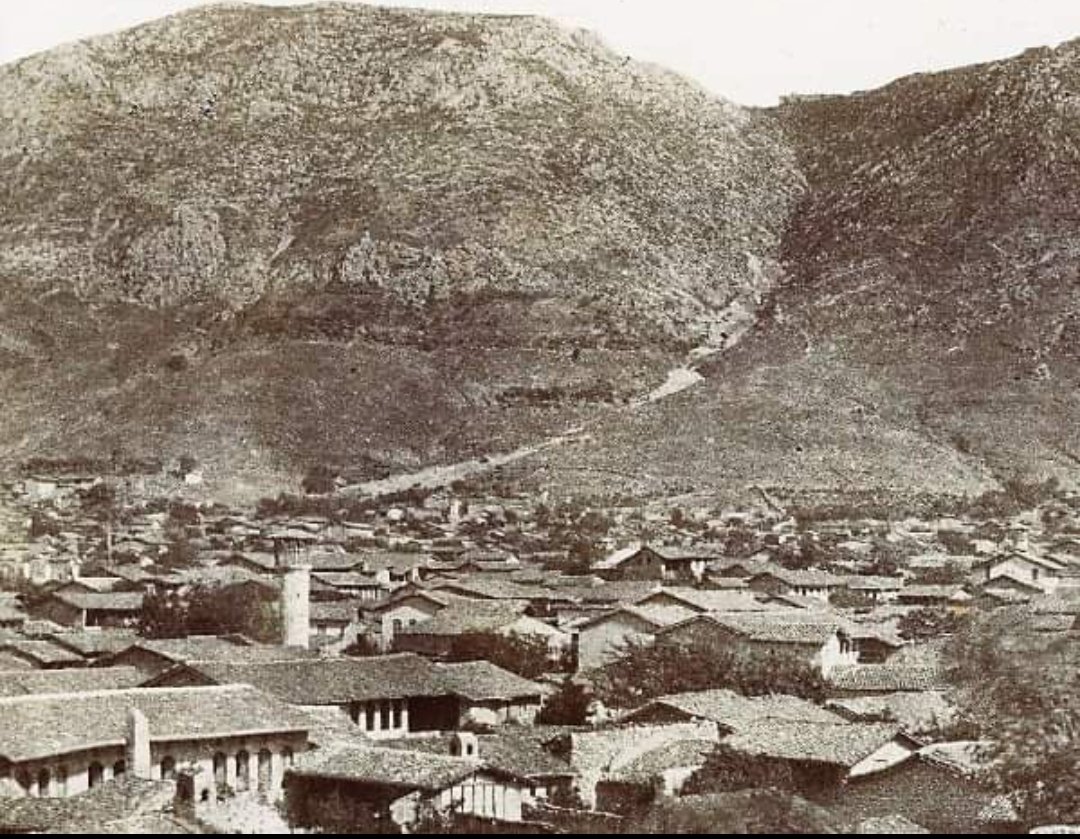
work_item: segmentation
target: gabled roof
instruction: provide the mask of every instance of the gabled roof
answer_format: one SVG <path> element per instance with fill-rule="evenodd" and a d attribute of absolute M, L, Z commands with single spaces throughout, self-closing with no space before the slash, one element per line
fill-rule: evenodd
<path fill-rule="evenodd" d="M 137 687 L 145 677 L 134 667 L 114 667 L 109 668 L 65 668 L 53 670 L 28 670 L 0 671 L 0 696 L 16 696 L 34 694 L 48 694 L 131 688 Z"/>
<path fill-rule="evenodd" d="M 397 634 L 454 635 L 499 631 L 515 623 L 524 617 L 528 605 L 527 601 L 497 600 L 492 601 L 455 599 L 452 603 L 436 613 L 431 620 L 400 629 Z"/>
<path fill-rule="evenodd" d="M 79 631 L 75 630 L 51 633 L 46 637 L 51 641 L 86 657 L 93 657 L 115 652 L 128 647 L 136 640 L 135 630 L 104 628 Z"/>
<path fill-rule="evenodd" d="M 792 761 L 830 764 L 850 769 L 895 738 L 899 731 L 897 726 L 889 724 L 836 724 L 781 720 L 762 720 L 751 723 L 723 741 L 730 747 L 745 754 Z"/>
<path fill-rule="evenodd" d="M 919 760 L 944 768 L 965 777 L 972 777 L 989 768 L 993 762 L 994 743 L 988 741 L 954 741 L 931 744 L 920 749 L 916 755 Z"/>
<path fill-rule="evenodd" d="M 137 707 L 148 719 L 151 742 L 165 742 L 287 732 L 306 732 L 309 724 L 302 716 L 277 700 L 245 684 L 207 687 L 135 689 L 21 696 L 0 699 L 0 755 L 13 763 L 124 744 L 129 710 Z"/>
<path fill-rule="evenodd" d="M 667 626 L 669 622 L 665 622 L 641 609 L 634 606 L 620 606 L 613 609 L 607 609 L 578 618 L 565 624 L 565 628 L 577 631 L 590 628 L 614 620 L 627 620 L 641 624 L 648 630 L 653 631 Z"/>
<path fill-rule="evenodd" d="M 714 689 L 661 696 L 626 715 L 627 721 L 653 708 L 669 708 L 691 717 L 714 721 L 732 730 L 738 730 L 756 721 L 771 719 L 836 724 L 844 724 L 845 720 L 837 715 L 801 698 L 785 695 L 773 695 L 757 697 L 746 697 L 727 689 Z"/>
<path fill-rule="evenodd" d="M 819 645 L 825 643 L 832 636 L 846 627 L 846 622 L 837 616 L 826 613 L 814 613 L 807 610 L 787 610 L 782 611 L 727 613 L 707 613 L 696 615 L 659 631 L 658 636 L 671 633 L 694 622 L 706 622 L 752 641 L 764 643 L 803 645 Z"/>
<path fill-rule="evenodd" d="M 702 766 L 716 748 L 716 742 L 708 740 L 681 740 L 664 743 L 646 752 L 615 771 L 609 776 L 611 780 L 623 782 L 637 782 L 646 783 L 660 776 L 666 771 Z"/>
<path fill-rule="evenodd" d="M 85 659 L 80 655 L 49 640 L 10 639 L 0 641 L 0 651 L 6 650 L 23 659 L 41 666 L 56 665 L 79 665 L 85 663 Z"/>
<path fill-rule="evenodd" d="M 547 692 L 543 686 L 497 666 L 485 660 L 464 662 L 435 664 L 435 674 L 438 680 L 448 691 L 471 701 L 501 700 L 506 701 L 531 697 L 539 697 Z"/>
<path fill-rule="evenodd" d="M 649 601 L 667 596 L 701 612 L 750 611 L 761 611 L 767 608 L 752 598 L 742 594 L 721 590 L 700 589 L 685 587 L 665 587 L 649 593 L 635 601 L 634 605 L 640 607 Z"/>
<path fill-rule="evenodd" d="M 352 600 L 337 600 L 333 601 L 312 601 L 309 606 L 309 612 L 311 623 L 339 623 L 346 624 L 358 621 L 359 609 L 364 605 L 364 601 Z"/>
<path fill-rule="evenodd" d="M 310 658 L 301 660 L 250 662 L 240 660 L 227 662 L 217 661 L 189 662 L 183 670 L 171 670 L 151 682 L 166 683 L 178 673 L 189 672 L 217 685 L 249 684 L 292 705 L 336 705 L 379 699 L 446 696 L 451 692 L 437 676 L 432 663 L 410 652 L 384 656 L 328 658 Z"/>
<path fill-rule="evenodd" d="M 53 598 L 81 610 L 138 612 L 142 609 L 144 594 L 140 592 L 88 592 L 72 590 L 53 592 Z"/>
<path fill-rule="evenodd" d="M 498 577 L 480 576 L 473 575 L 462 579 L 444 580 L 431 586 L 431 590 L 444 591 L 466 597 L 497 600 L 545 600 L 556 599 L 571 600 L 569 595 L 541 585 L 529 585 Z"/>
<path fill-rule="evenodd" d="M 240 661 L 291 660 L 315 657 L 313 653 L 299 648 L 257 644 L 241 636 L 189 636 L 181 638 L 159 639 L 141 639 L 116 653 L 99 660 L 104 663 L 133 651 L 145 650 L 169 661 L 177 662 L 198 661 Z"/>
<path fill-rule="evenodd" d="M 290 773 L 297 776 L 338 779 L 401 788 L 403 792 L 416 790 L 432 793 L 441 791 L 481 771 L 493 771 L 478 760 L 404 749 L 346 747 L 325 751 L 310 752 L 300 756 Z"/>

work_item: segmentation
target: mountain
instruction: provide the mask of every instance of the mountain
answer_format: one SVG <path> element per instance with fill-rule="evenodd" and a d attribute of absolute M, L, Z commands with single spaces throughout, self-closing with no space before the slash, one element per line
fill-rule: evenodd
<path fill-rule="evenodd" d="M 445 14 L 340 4 L 299 7 L 209 6 L 113 35 L 65 46 L 0 69 L 0 269 L 5 392 L 16 394 L 0 428 L 0 445 L 8 461 L 41 453 L 194 456 L 219 474 L 244 473 L 271 483 L 321 461 L 393 470 L 516 444 L 563 427 L 656 384 L 685 349 L 739 327 L 779 278 L 779 254 L 788 214 L 804 188 L 792 153 L 774 125 L 663 70 L 634 63 L 583 34 L 537 18 Z"/>
<path fill-rule="evenodd" d="M 782 126 L 808 187 L 789 222 L 782 251 L 785 277 L 740 345 L 709 364 L 706 384 L 627 422 L 617 419 L 595 436 L 607 442 L 590 457 L 555 458 L 549 469 L 601 476 L 615 462 L 642 487 L 681 493 L 718 486 L 739 490 L 757 485 L 810 498 L 863 491 L 895 499 L 929 493 L 974 494 L 1012 478 L 1041 481 L 1053 476 L 1075 487 L 1080 456 L 1078 339 L 1080 228 L 1080 42 L 983 65 L 905 78 L 882 89 L 849 96 L 791 98 L 768 114 Z"/>
<path fill-rule="evenodd" d="M 462 15 L 324 4 L 302 7 L 210 6 L 0 67 L 0 384 L 8 398 L 0 419 L 0 462 L 12 466 L 35 456 L 195 457 L 213 483 L 254 494 L 279 490 L 319 462 L 346 468 L 359 479 L 511 450 L 572 428 L 588 432 L 576 445 L 546 448 L 513 471 L 515 481 L 564 493 L 717 493 L 739 497 L 763 488 L 783 498 L 868 494 L 889 498 L 976 493 L 1014 477 L 1076 481 L 1080 444 L 1071 419 L 1077 415 L 1078 124 L 1080 45 L 1072 43 L 984 65 L 902 79 L 882 89 L 841 97 L 792 97 L 774 109 L 746 109 L 717 99 L 683 78 L 612 53 L 592 37 L 537 18 Z M 699 383 L 665 399 L 643 400 L 693 349 Z"/>

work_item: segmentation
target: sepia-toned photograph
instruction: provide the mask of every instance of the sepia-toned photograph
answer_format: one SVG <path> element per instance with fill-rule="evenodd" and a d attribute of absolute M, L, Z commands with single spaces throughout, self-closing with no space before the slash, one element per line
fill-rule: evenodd
<path fill-rule="evenodd" d="M 357 0 L 282 2 L 0 0 L 0 834 L 1080 834 L 1080 4 L 1075 0 Z"/>

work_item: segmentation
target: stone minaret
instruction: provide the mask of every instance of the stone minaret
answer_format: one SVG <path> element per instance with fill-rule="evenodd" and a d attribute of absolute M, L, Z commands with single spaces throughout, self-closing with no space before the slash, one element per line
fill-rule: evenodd
<path fill-rule="evenodd" d="M 130 708 L 128 715 L 128 721 L 126 743 L 126 766 L 132 776 L 140 779 L 149 780 L 151 776 L 150 732 L 147 718 L 141 711 L 135 708 Z"/>
<path fill-rule="evenodd" d="M 281 610 L 283 635 L 282 642 L 284 646 L 308 648 L 310 640 L 310 567 L 302 564 L 290 564 L 285 570 L 284 574 L 281 599 Z"/>

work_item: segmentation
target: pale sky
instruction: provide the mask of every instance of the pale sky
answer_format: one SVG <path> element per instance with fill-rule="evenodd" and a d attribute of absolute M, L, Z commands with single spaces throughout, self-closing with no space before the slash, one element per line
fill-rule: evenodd
<path fill-rule="evenodd" d="M 721 96 L 746 104 L 771 104 L 785 92 L 847 92 L 879 86 L 899 76 L 1010 56 L 1032 46 L 1051 45 L 1080 36 L 1080 0 L 422 0 L 399 4 L 388 0 L 383 5 L 405 5 L 455 10 L 539 14 L 597 31 L 612 48 L 636 58 L 662 64 L 691 77 Z M 72 40 L 118 29 L 199 4 L 190 0 L 0 0 L 0 64 Z M 269 5 L 289 5 L 278 0 L 264 0 Z"/>

